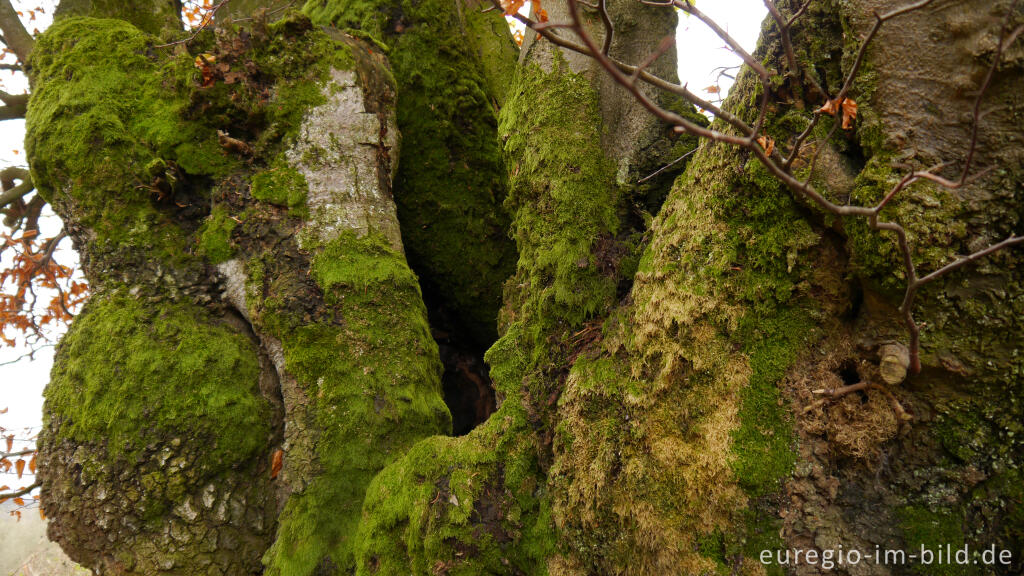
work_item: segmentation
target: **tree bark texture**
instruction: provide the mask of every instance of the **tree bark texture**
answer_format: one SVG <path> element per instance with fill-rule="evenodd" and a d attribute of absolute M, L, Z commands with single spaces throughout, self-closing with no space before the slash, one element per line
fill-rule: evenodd
<path fill-rule="evenodd" d="M 27 145 L 35 183 L 66 221 L 94 295 L 60 345 L 47 397 L 39 467 L 51 534 L 73 558 L 102 574 L 817 574 L 818 566 L 765 566 L 761 550 L 996 546 L 1014 552 L 1010 567 L 963 566 L 967 574 L 1019 572 L 1024 531 L 1021 355 L 1024 291 L 1018 253 L 1001 252 L 925 287 L 913 311 L 922 328 L 922 372 L 904 379 L 899 362 L 908 340 L 898 310 L 905 278 L 893 238 L 800 201 L 751 156 L 728 145 L 703 142 L 690 160 L 638 185 L 645 176 L 699 146 L 697 140 L 659 123 L 591 60 L 528 35 L 519 57 L 501 17 L 473 0 L 402 2 L 310 0 L 300 12 L 253 11 L 251 19 L 199 34 L 190 44 L 160 46 L 186 33 L 154 23 L 153 3 L 67 3 L 33 50 Z M 860 111 L 850 131 L 820 121 L 795 166 L 833 201 L 871 205 L 908 171 L 951 161 L 951 176 L 970 147 L 973 102 L 1005 22 L 1021 23 L 1020 7 L 982 0 L 931 5 L 893 20 L 870 45 L 851 93 Z M 985 95 L 975 160 L 979 176 L 958 191 L 915 183 L 882 213 L 906 227 L 922 274 L 1000 240 L 1020 227 L 1024 172 L 1024 51 L 1016 40 Z M 779 30 L 766 21 L 755 57 L 774 71 L 764 129 L 781 145 L 805 129 L 815 109 L 838 91 L 875 16 L 900 2 L 812 0 L 791 33 L 801 73 L 789 71 Z M 677 26 L 672 9 L 612 0 L 613 57 L 640 62 Z M 475 390 L 494 388 L 497 409 L 466 435 L 455 436 L 442 392 L 443 378 L 462 371 Z M 763 87 L 745 68 L 725 108 L 753 123 Z M 837 566 L 839 574 L 910 574 L 910 566 Z M 643 87 L 661 105 L 705 123 L 693 106 Z M 675 81 L 675 57 L 667 53 L 651 71 Z M 862 382 L 865 389 L 823 402 L 820 392 Z M 600 15 L 584 7 L 587 28 L 602 41 Z M 490 372 L 465 368 L 483 350 Z M 545 5 L 553 22 L 567 18 L 564 5 Z M 782 12 L 793 15 L 804 2 L 782 2 Z"/>

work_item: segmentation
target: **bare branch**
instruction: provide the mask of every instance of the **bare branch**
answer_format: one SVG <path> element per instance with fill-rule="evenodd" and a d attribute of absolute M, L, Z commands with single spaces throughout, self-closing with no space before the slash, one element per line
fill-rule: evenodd
<path fill-rule="evenodd" d="M 0 501 L 8 499 L 17 498 L 27 494 L 38 488 L 42 485 L 37 481 L 29 486 L 10 492 L 0 493 Z"/>
<path fill-rule="evenodd" d="M 810 5 L 810 0 L 806 1 L 800 9 L 789 20 L 785 19 L 773 0 L 764 0 L 764 3 L 779 29 L 782 43 L 790 73 L 794 79 L 800 79 L 800 69 L 793 48 L 790 31 L 793 24 L 806 9 Z M 814 78 L 809 76 L 805 79 L 809 81 L 817 92 L 822 95 L 827 96 L 824 91 Z"/>
<path fill-rule="evenodd" d="M 22 63 L 26 62 L 34 44 L 34 40 L 25 28 L 20 19 L 10 0 L 0 0 L 0 30 L 3 34 L 4 42 Z"/>
<path fill-rule="evenodd" d="M 599 5 L 599 11 L 605 31 L 604 40 L 604 44 L 602 48 L 602 54 L 608 57 L 614 36 L 614 26 L 607 10 L 607 0 L 600 0 Z"/>
<path fill-rule="evenodd" d="M 27 358 L 33 361 L 35 353 L 44 348 L 53 347 L 56 345 L 50 343 L 45 344 L 41 344 L 30 349 L 31 350 L 9 361 L 0 362 L 0 366 L 13 365 Z"/>
<path fill-rule="evenodd" d="M 13 182 L 14 179 L 21 180 L 21 183 L 3 191 L 0 195 L 0 208 L 4 208 L 9 204 L 29 194 L 34 188 L 31 178 L 27 170 L 12 167 L 3 170 L 0 174 L 0 180 L 4 181 L 4 187 L 6 188 L 8 182 Z"/>
<path fill-rule="evenodd" d="M 29 96 L 28 94 L 14 95 L 8 94 L 0 90 L 0 99 L 4 104 L 0 109 L 0 120 L 19 119 L 25 117 Z"/>

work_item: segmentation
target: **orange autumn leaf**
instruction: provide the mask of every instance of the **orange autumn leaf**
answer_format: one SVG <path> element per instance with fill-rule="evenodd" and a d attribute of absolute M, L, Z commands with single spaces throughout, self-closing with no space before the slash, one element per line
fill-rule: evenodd
<path fill-rule="evenodd" d="M 505 14 L 510 16 L 516 14 L 522 7 L 525 3 L 525 0 L 501 0 L 500 4 Z"/>
<path fill-rule="evenodd" d="M 283 450 L 277 449 L 274 453 L 272 457 L 271 469 L 270 473 L 271 475 L 271 479 L 276 479 L 280 472 L 282 468 L 283 464 Z"/>
<path fill-rule="evenodd" d="M 834 116 L 841 111 L 842 117 L 842 128 L 847 131 L 853 127 L 853 120 L 856 119 L 858 107 L 857 103 L 852 98 L 844 98 L 841 102 L 837 99 L 830 100 L 820 108 L 816 112 Z"/>
<path fill-rule="evenodd" d="M 851 129 L 853 120 L 856 119 L 857 113 L 857 104 L 853 99 L 847 98 L 842 103 L 842 127 L 845 131 Z"/>
<path fill-rule="evenodd" d="M 19 506 L 24 506 L 25 504 L 24 499 L 19 497 L 13 499 L 14 504 L 15 504 Z"/>
<path fill-rule="evenodd" d="M 765 151 L 766 155 L 770 156 L 774 150 L 774 140 L 770 137 L 762 135 L 756 139 L 758 143 Z"/>
<path fill-rule="evenodd" d="M 46 520 L 46 517 L 44 512 L 42 508 L 40 507 L 39 506 L 38 510 L 40 517 L 42 520 Z"/>
<path fill-rule="evenodd" d="M 533 4 L 534 11 L 537 16 L 537 19 L 541 22 L 546 22 L 549 20 L 547 11 L 541 7 L 541 0 L 532 0 Z"/>
<path fill-rule="evenodd" d="M 720 93 L 720 87 L 716 85 L 711 85 L 704 88 L 704 91 L 711 94 L 716 94 Z"/>
<path fill-rule="evenodd" d="M 35 474 L 37 469 L 36 460 L 36 456 L 34 453 L 28 465 L 29 469 L 32 474 Z"/>
<path fill-rule="evenodd" d="M 6 437 L 6 452 L 11 452 L 13 451 L 13 447 L 14 435 L 9 435 L 7 436 Z"/>
<path fill-rule="evenodd" d="M 21 479 L 26 466 L 26 463 L 24 459 L 20 459 L 16 462 L 15 466 L 18 478 Z"/>

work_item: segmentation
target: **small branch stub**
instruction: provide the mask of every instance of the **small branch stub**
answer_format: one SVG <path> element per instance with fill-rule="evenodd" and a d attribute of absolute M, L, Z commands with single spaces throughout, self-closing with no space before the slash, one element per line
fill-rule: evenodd
<path fill-rule="evenodd" d="M 880 350 L 881 360 L 879 366 L 881 377 L 888 385 L 896 385 L 901 383 L 905 380 L 910 364 L 910 354 L 908 349 L 904 345 L 897 343 L 883 345 Z"/>

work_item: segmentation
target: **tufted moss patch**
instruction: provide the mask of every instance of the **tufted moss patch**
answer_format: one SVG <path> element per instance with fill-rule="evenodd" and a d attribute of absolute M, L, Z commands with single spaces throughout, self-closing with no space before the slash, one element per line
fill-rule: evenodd
<path fill-rule="evenodd" d="M 228 209 L 222 205 L 216 205 L 202 225 L 199 231 L 199 242 L 198 253 L 206 257 L 213 265 L 232 259 L 233 251 L 230 241 L 231 233 L 238 224 L 236 220 L 232 219 Z"/>
<path fill-rule="evenodd" d="M 357 237 L 353 232 L 343 232 L 339 237 L 326 243 L 314 258 L 311 266 L 313 277 L 329 297 L 335 293 L 334 288 L 344 289 L 365 290 L 370 286 L 384 285 L 394 289 L 418 292 L 419 288 L 415 274 L 410 270 L 402 255 L 393 249 L 386 238 L 372 233 L 362 238 Z"/>
<path fill-rule="evenodd" d="M 150 50 L 153 39 L 124 21 L 69 17 L 54 24 L 39 40 L 32 54 L 34 90 L 28 111 L 26 147 L 32 160 L 33 178 L 40 192 L 60 210 L 73 204 L 78 222 L 96 232 L 96 244 L 145 246 L 156 259 L 171 263 L 185 259 L 178 233 L 153 203 L 160 194 L 149 167 L 174 161 L 191 175 L 210 176 L 224 173 L 234 162 L 220 152 L 213 129 L 200 123 L 186 122 L 182 117 L 188 104 L 192 63 L 183 58 L 156 57 Z"/>
<path fill-rule="evenodd" d="M 442 566 L 446 574 L 468 575 L 519 572 L 534 574 L 544 573 L 544 561 L 554 551 L 555 539 L 550 527 L 550 512 L 538 494 L 544 489 L 538 483 L 539 474 L 530 451 L 522 449 L 523 432 L 514 416 L 515 404 L 506 403 L 505 407 L 467 436 L 456 438 L 435 437 L 419 442 L 399 460 L 382 471 L 371 484 L 364 505 L 359 537 L 359 574 L 398 575 L 435 572 Z"/>
<path fill-rule="evenodd" d="M 35 88 L 28 113 L 26 147 L 32 162 L 34 183 L 60 213 L 74 210 L 76 221 L 96 233 L 89 251 L 94 260 L 124 257 L 124 252 L 145 250 L 148 258 L 170 269 L 193 261 L 187 247 L 193 246 L 214 263 L 230 256 L 226 240 L 232 226 L 219 211 L 210 215 L 194 243 L 180 241 L 189 231 L 178 226 L 175 211 L 209 204 L 208 183 L 242 167 L 240 156 L 226 153 L 218 142 L 217 131 L 223 129 L 234 136 L 250 140 L 257 154 L 273 155 L 282 142 L 296 133 L 306 108 L 323 100 L 319 86 L 332 67 L 349 69 L 355 65 L 349 48 L 334 41 L 299 14 L 263 27 L 247 43 L 229 35 L 221 44 L 206 33 L 197 37 L 195 49 L 213 51 L 241 80 L 229 82 L 218 77 L 212 86 L 203 86 L 192 54 L 152 48 L 156 39 L 123 21 L 76 17 L 60 19 L 41 37 L 33 52 L 32 71 Z M 269 202 L 284 203 L 301 216 L 305 185 L 295 173 L 274 171 L 274 167 L 257 175 L 255 191 Z"/>
<path fill-rule="evenodd" d="M 555 69 L 548 74 L 535 64 L 519 70 L 516 87 L 503 110 L 501 129 L 512 176 L 510 193 L 505 205 L 513 217 L 511 229 L 520 253 L 516 279 L 528 281 L 528 309 L 539 327 L 561 321 L 576 325 L 597 313 L 608 309 L 614 300 L 616 280 L 601 273 L 595 247 L 601 237 L 615 236 L 619 229 L 618 210 L 620 201 L 614 182 L 614 168 L 594 143 L 600 141 L 600 125 L 596 94 L 584 77 L 568 72 L 565 62 L 556 62 Z"/>
<path fill-rule="evenodd" d="M 768 317 L 749 315 L 742 320 L 737 337 L 749 359 L 751 370 L 750 383 L 740 392 L 739 426 L 733 433 L 733 451 L 737 456 L 732 465 L 735 475 L 748 494 L 757 497 L 779 490 L 781 480 L 788 476 L 795 462 L 796 454 L 793 448 L 795 440 L 789 408 L 783 401 L 777 386 L 796 359 L 797 354 L 804 346 L 813 341 L 815 324 L 804 310 L 782 307 L 776 314 Z"/>
<path fill-rule="evenodd" d="M 278 161 L 266 170 L 255 174 L 251 181 L 251 194 L 256 199 L 280 206 L 287 207 L 300 217 L 304 217 L 304 212 L 308 190 L 308 184 L 303 174 L 283 161 Z"/>
<path fill-rule="evenodd" d="M 161 444 L 177 437 L 206 447 L 208 469 L 217 470 L 247 459 L 264 447 L 269 434 L 269 408 L 258 392 L 259 368 L 254 347 L 248 339 L 224 325 L 217 324 L 205 310 L 188 305 L 165 303 L 150 306 L 122 293 L 95 296 L 61 344 L 61 354 L 46 390 L 47 420 L 59 420 L 61 433 L 80 444 L 105 442 L 110 459 L 131 458 L 151 444 Z"/>
<path fill-rule="evenodd" d="M 947 543 L 954 551 L 964 548 L 964 518 L 963 511 L 958 509 L 933 510 L 923 506 L 906 506 L 897 510 L 898 525 L 902 531 L 906 550 L 920 557 L 922 549 L 934 552 L 941 547 L 944 553 Z M 944 576 L 978 574 L 975 566 L 964 566 L 948 561 L 939 564 L 936 557 L 930 565 L 918 564 L 913 567 L 914 573 Z"/>

